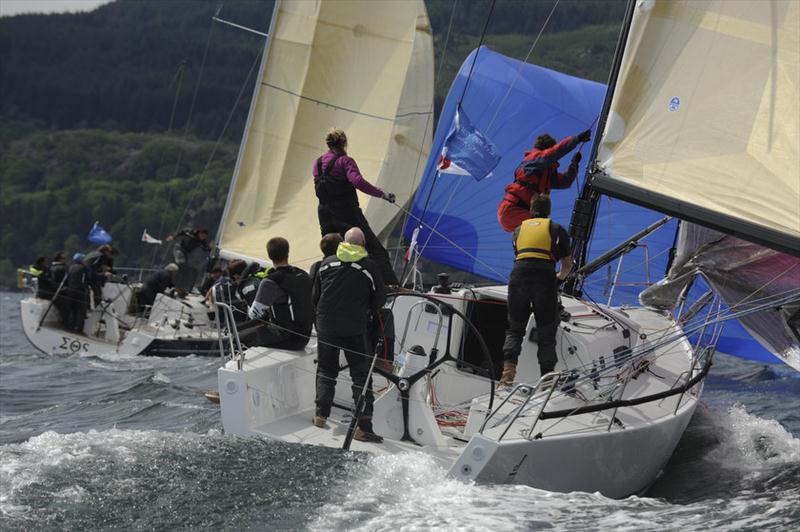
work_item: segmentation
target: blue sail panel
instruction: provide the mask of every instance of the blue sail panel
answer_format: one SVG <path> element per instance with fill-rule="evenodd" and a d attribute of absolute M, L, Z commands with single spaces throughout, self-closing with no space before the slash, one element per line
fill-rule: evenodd
<path fill-rule="evenodd" d="M 513 262 L 510 234 L 501 229 L 496 216 L 496 209 L 504 194 L 504 187 L 513 180 L 515 170 L 539 134 L 548 133 L 559 140 L 589 128 L 599 113 L 605 93 L 605 86 L 518 61 L 481 47 L 467 58 L 453 83 L 442 110 L 423 178 L 411 209 L 412 215 L 404 231 L 408 239 L 422 216 L 423 225 L 417 238 L 424 257 L 501 282 L 506 281 Z M 471 64 L 477 52 L 477 60 L 462 105 L 474 127 L 491 140 L 501 157 L 491 176 L 476 183 L 471 177 L 439 173 L 437 169 L 446 137 L 454 120 L 459 97 L 463 91 Z M 553 192 L 553 219 L 567 227 L 578 188 L 577 182 L 573 189 Z M 579 175 L 583 175 L 588 154 L 588 145 L 584 145 Z M 562 170 L 566 170 L 571 154 L 562 164 Z"/>

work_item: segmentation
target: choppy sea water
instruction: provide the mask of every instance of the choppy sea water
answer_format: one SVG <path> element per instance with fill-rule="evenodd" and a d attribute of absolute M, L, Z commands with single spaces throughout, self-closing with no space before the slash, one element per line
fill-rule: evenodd
<path fill-rule="evenodd" d="M 50 356 L 37 353 L 22 334 L 18 308 L 19 294 L 0 293 L 0 530 L 190 529 L 227 530 L 526 530 L 549 529 L 590 530 L 800 530 L 800 375 L 787 367 L 758 365 L 719 355 L 707 381 L 702 403 L 665 471 L 646 496 L 615 500 L 588 493 L 558 494 L 521 486 L 478 486 L 450 480 L 438 465 L 421 453 L 379 458 L 341 451 L 230 437 L 222 434 L 218 407 L 206 401 L 202 392 L 215 386 L 217 359 L 192 357 L 180 359 Z"/>

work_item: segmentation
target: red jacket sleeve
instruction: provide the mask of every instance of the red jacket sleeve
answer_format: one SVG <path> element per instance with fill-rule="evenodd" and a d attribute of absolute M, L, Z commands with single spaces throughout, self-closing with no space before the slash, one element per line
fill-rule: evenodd
<path fill-rule="evenodd" d="M 577 146 L 577 140 L 575 136 L 570 136 L 553 146 L 540 152 L 540 158 L 544 159 L 545 164 L 555 163 Z"/>
<path fill-rule="evenodd" d="M 566 173 L 555 172 L 553 178 L 551 178 L 551 189 L 566 189 L 570 187 L 576 179 L 578 172 L 578 164 L 571 162 Z"/>

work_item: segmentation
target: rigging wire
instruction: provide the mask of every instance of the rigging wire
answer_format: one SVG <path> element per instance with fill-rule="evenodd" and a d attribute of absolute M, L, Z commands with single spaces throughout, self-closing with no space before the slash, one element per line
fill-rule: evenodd
<path fill-rule="evenodd" d="M 475 52 L 463 89 L 455 109 L 459 109 L 465 96 L 480 49 L 484 41 L 496 2 L 496 0 L 493 0 L 484 23 L 483 29 L 479 40 L 478 47 Z M 427 195 L 420 217 L 415 219 L 420 221 L 418 228 L 422 229 L 422 219 L 424 219 L 428 209 L 433 190 L 440 174 L 438 170 L 433 180 L 429 189 Z M 409 263 L 407 262 L 404 266 L 403 271 L 401 275 L 401 279 L 405 277 L 407 268 Z M 407 214 L 411 215 L 409 209 Z"/>
<path fill-rule="evenodd" d="M 449 42 L 458 0 L 453 0 L 453 3 L 443 46 L 436 75 L 434 79 L 434 90 L 440 79 L 445 61 L 448 44 Z M 414 181 L 413 185 L 415 185 L 419 171 L 423 150 L 422 146 L 427 135 L 430 124 L 433 118 L 434 106 L 432 102 L 431 107 L 431 111 L 427 118 L 422 143 L 420 143 L 420 148 L 414 174 Z M 401 228 L 405 228 L 409 217 L 407 213 L 403 218 Z M 398 246 L 395 256 L 395 260 L 400 254 L 401 246 Z M 404 265 L 403 271 L 400 278 L 401 280 L 405 275 L 406 266 Z M 414 190 L 415 186 L 412 186 L 412 191 Z M 412 194 L 412 201 L 415 194 Z"/>
<path fill-rule="evenodd" d="M 203 76 L 213 33 L 214 25 L 212 20 L 207 36 L 204 48 L 199 71 L 193 92 L 192 98 L 181 138 L 180 149 L 172 174 L 173 178 L 177 177 L 178 171 L 182 162 L 185 149 L 185 140 L 187 139 Z M 166 222 L 167 214 L 172 201 L 174 189 L 169 189 L 167 200 L 167 207 L 162 214 L 161 221 L 159 228 L 158 236 L 163 238 L 163 233 Z M 151 266 L 155 265 L 157 255 L 159 248 L 155 247 L 151 261 Z M 222 2 L 219 3 L 217 14 L 222 8 Z M 171 116 L 169 130 L 171 130 L 172 120 Z M 177 106 L 177 91 L 176 93 L 175 106 Z M 173 106 L 172 116 L 174 117 L 175 109 Z M 163 251 L 166 256 L 166 246 Z"/>
<path fill-rule="evenodd" d="M 561 0 L 555 0 L 555 1 L 544 23 L 541 27 L 537 35 L 527 53 L 522 63 L 518 68 L 515 76 L 508 88 L 504 96 L 498 105 L 492 118 L 486 128 L 486 134 L 488 135 L 491 128 L 499 114 L 499 113 L 502 108 L 520 76 L 523 64 L 527 64 L 529 59 L 533 52 L 558 5 Z"/>
<path fill-rule="evenodd" d="M 250 79 L 256 67 L 259 64 L 261 57 L 260 51 L 256 56 L 252 64 L 244 82 L 240 88 L 239 92 L 223 127 L 215 143 L 211 153 L 199 177 L 198 182 L 195 186 L 189 201 L 186 206 L 176 227 L 180 228 L 181 224 L 198 193 L 207 174 L 208 169 L 224 136 L 225 135 L 245 91 L 250 85 Z"/>

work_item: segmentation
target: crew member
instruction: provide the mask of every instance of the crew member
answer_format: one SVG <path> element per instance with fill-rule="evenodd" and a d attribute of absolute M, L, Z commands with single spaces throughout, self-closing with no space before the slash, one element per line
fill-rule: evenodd
<path fill-rule="evenodd" d="M 204 295 L 209 299 L 209 290 L 216 284 L 217 280 L 221 277 L 223 272 L 222 268 L 215 266 L 210 271 L 202 283 L 200 287 L 200 293 Z"/>
<path fill-rule="evenodd" d="M 289 251 L 289 243 L 285 238 L 275 237 L 267 242 L 267 253 L 274 266 L 267 276 L 260 282 L 254 299 L 248 310 L 248 316 L 254 320 L 258 320 L 258 324 L 240 333 L 240 338 L 243 343 L 250 345 L 296 350 L 303 349 L 309 341 L 314 320 L 312 304 L 312 286 L 310 277 L 305 271 L 288 263 Z"/>
<path fill-rule="evenodd" d="M 174 263 L 170 263 L 161 270 L 154 272 L 146 278 L 137 294 L 137 301 L 140 312 L 144 312 L 147 307 L 152 307 L 157 294 L 163 293 L 168 289 L 174 287 L 174 283 L 179 267 Z"/>
<path fill-rule="evenodd" d="M 550 196 L 539 195 L 532 204 L 529 219 L 523 221 L 514 233 L 513 240 L 515 259 L 508 287 L 508 327 L 503 348 L 504 364 L 500 384 L 513 385 L 523 336 L 532 308 L 536 323 L 538 351 L 537 355 L 542 376 L 553 371 L 557 361 L 555 346 L 557 329 L 559 321 L 557 313 L 557 282 L 565 280 L 573 265 L 568 234 L 562 226 L 549 219 L 551 207 Z M 560 271 L 556 275 L 555 262 L 560 262 Z"/>
<path fill-rule="evenodd" d="M 185 228 L 176 235 L 167 237 L 167 241 L 174 241 L 173 253 L 174 263 L 180 267 L 175 279 L 175 287 L 190 292 L 193 288 L 200 273 L 205 270 L 211 248 L 209 240 L 209 233 L 207 229 L 193 230 L 189 228 Z"/>
<path fill-rule="evenodd" d="M 347 140 L 345 132 L 337 128 L 331 128 L 325 138 L 329 151 L 317 159 L 313 168 L 313 172 L 316 194 L 319 200 L 318 215 L 322 235 L 334 232 L 344 234 L 350 227 L 359 227 L 365 235 L 366 250 L 379 267 L 385 283 L 398 286 L 399 282 L 392 268 L 388 253 L 370 227 L 360 208 L 356 191 L 357 189 L 373 197 L 382 198 L 391 203 L 395 203 L 395 196 L 371 184 L 362 176 L 356 163 L 346 152 Z"/>
<path fill-rule="evenodd" d="M 309 270 L 309 274 L 313 282 L 322 263 L 325 258 L 335 255 L 339 245 L 343 240 L 342 236 L 338 233 L 328 233 L 323 236 L 320 242 L 320 249 L 323 255 L 323 260 L 320 260 L 312 264 Z"/>
<path fill-rule="evenodd" d="M 316 414 L 313 419 L 313 424 L 320 428 L 325 426 L 332 407 L 339 370 L 339 354 L 342 349 L 348 364 L 352 383 L 352 392 L 354 403 L 358 402 L 362 389 L 366 389 L 364 410 L 360 416 L 354 438 L 360 441 L 380 443 L 384 440 L 373 432 L 372 421 L 373 404 L 372 383 L 367 381 L 370 365 L 370 357 L 366 355 L 365 335 L 370 311 L 376 311 L 382 307 L 386 298 L 384 285 L 378 268 L 367 256 L 364 233 L 355 226 L 346 232 L 344 241 L 338 246 L 336 255 L 324 259 L 314 282 L 313 299 L 316 310 L 316 324 L 318 336 L 318 359 L 316 383 Z"/>
<path fill-rule="evenodd" d="M 62 324 L 64 321 L 64 317 L 68 308 L 68 304 L 64 296 L 66 287 L 66 277 L 69 269 L 66 263 L 64 252 L 60 251 L 54 255 L 53 260 L 50 266 L 50 278 L 54 286 L 53 303 L 61 316 Z M 62 289 L 59 291 L 59 286 Z M 61 284 L 63 280 L 64 285 Z"/>
<path fill-rule="evenodd" d="M 531 203 L 539 194 L 549 195 L 551 189 L 565 189 L 570 187 L 576 178 L 581 157 L 580 151 L 573 156 L 567 172 L 558 173 L 559 160 L 581 143 L 589 141 L 591 137 L 591 130 L 586 130 L 575 136 L 568 137 L 558 143 L 551 135 L 545 134 L 538 137 L 532 150 L 525 153 L 523 161 L 515 171 L 515 180 L 505 187 L 505 195 L 499 205 L 497 213 L 499 223 L 506 232 L 513 232 L 528 216 Z"/>
<path fill-rule="evenodd" d="M 112 277 L 113 263 L 114 257 L 118 255 L 118 250 L 111 245 L 105 244 L 90 252 L 84 256 L 83 263 L 86 268 L 86 281 L 94 297 L 94 303 L 98 304 L 102 298 L 103 287 L 108 279 Z"/>
<path fill-rule="evenodd" d="M 248 308 L 252 305 L 256 297 L 259 286 L 261 283 L 274 268 L 262 268 L 258 262 L 251 262 L 242 273 L 237 289 L 237 294 L 241 300 L 245 302 Z"/>
<path fill-rule="evenodd" d="M 36 297 L 42 299 L 50 300 L 52 297 L 58 285 L 53 285 L 50 268 L 47 263 L 47 260 L 45 256 L 38 256 L 34 264 L 29 267 L 29 271 L 37 280 L 37 284 Z"/>
<path fill-rule="evenodd" d="M 69 330 L 82 334 L 86 315 L 86 311 L 88 304 L 88 283 L 89 269 L 83 262 L 84 256 L 80 254 L 75 254 L 73 264 L 68 268 L 63 295 L 64 302 L 63 307 L 65 311 L 62 315 L 62 320 L 65 327 Z"/>

